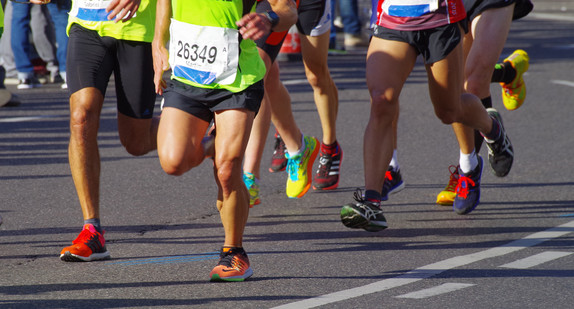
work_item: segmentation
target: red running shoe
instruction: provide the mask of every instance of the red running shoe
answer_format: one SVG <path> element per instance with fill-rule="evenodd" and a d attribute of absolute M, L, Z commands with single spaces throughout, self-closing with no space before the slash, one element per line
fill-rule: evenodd
<path fill-rule="evenodd" d="M 109 259 L 110 255 L 105 246 L 105 240 L 103 236 L 104 232 L 98 232 L 92 224 L 85 224 L 82 231 L 77 238 L 73 241 L 73 245 L 64 248 L 61 252 L 60 259 L 67 262 L 85 262 L 99 260 Z"/>

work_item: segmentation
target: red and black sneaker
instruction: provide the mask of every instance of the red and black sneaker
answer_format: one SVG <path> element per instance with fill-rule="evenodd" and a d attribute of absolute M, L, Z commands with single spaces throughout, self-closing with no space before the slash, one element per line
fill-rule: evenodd
<path fill-rule="evenodd" d="M 286 147 L 283 141 L 278 133 L 276 131 L 275 136 L 275 144 L 270 166 L 269 170 L 271 173 L 283 171 L 285 170 L 287 163 L 287 159 L 285 155 L 286 151 Z"/>
<path fill-rule="evenodd" d="M 335 151 L 331 154 L 325 153 L 324 149 L 324 145 L 322 143 L 321 148 L 319 155 L 319 165 L 317 170 L 313 178 L 313 190 L 332 190 L 338 188 L 340 168 L 343 156 L 343 152 L 341 147 L 337 143 Z"/>

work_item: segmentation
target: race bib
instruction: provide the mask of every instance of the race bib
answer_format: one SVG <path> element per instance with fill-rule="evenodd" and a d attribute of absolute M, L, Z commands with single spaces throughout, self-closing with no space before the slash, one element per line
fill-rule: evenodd
<path fill-rule="evenodd" d="M 108 21 L 107 17 L 109 13 L 105 11 L 106 7 L 110 4 L 112 0 L 74 0 L 72 10 L 70 11 L 70 15 L 77 18 L 88 21 Z"/>
<path fill-rule="evenodd" d="M 439 6 L 439 0 L 403 0 L 399 1 L 387 1 L 383 2 L 382 8 L 385 13 L 390 16 L 401 17 L 417 17 L 433 12 L 437 10 Z"/>
<path fill-rule="evenodd" d="M 205 85 L 216 83 L 223 85 L 231 84 L 235 81 L 239 59 L 239 42 L 238 38 L 239 34 L 237 29 L 203 26 L 194 25 L 172 19 L 170 27 L 171 36 L 169 49 L 170 53 L 169 61 L 173 71 L 174 76 L 186 79 L 193 82 Z"/>

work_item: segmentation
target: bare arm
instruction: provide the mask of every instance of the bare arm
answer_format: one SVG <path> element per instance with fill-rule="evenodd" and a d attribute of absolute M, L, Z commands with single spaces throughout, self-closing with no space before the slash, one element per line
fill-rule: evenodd
<path fill-rule="evenodd" d="M 161 95 L 166 87 L 166 83 L 163 79 L 163 72 L 169 69 L 169 64 L 168 60 L 169 54 L 166 45 L 169 39 L 169 28 L 171 21 L 170 19 L 172 14 L 171 0 L 157 0 L 155 29 L 154 36 L 152 43 L 152 50 L 154 70 L 154 81 L 156 94 L 157 93 Z"/>
<path fill-rule="evenodd" d="M 280 21 L 273 29 L 273 31 L 278 32 L 287 31 L 291 26 L 297 22 L 298 18 L 297 7 L 296 9 L 295 1 L 291 0 L 268 0 L 270 4 L 273 11 L 280 17 Z"/>
<path fill-rule="evenodd" d="M 276 13 L 279 18 L 279 22 L 272 29 L 272 25 L 269 19 L 264 14 L 258 13 L 250 13 L 245 15 L 237 23 L 240 32 L 244 39 L 251 39 L 256 40 L 262 37 L 271 31 L 275 31 L 279 32 L 288 30 L 297 20 L 297 10 L 293 0 L 268 0 L 272 10 Z"/>

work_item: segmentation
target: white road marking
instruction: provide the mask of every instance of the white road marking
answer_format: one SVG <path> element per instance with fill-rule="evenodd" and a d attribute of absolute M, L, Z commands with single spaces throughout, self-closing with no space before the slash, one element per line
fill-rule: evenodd
<path fill-rule="evenodd" d="M 1 118 L 0 120 L 0 124 L 1 122 L 5 123 L 22 122 L 32 121 L 51 118 L 69 118 L 69 115 L 42 115 L 40 116 L 35 116 L 19 117 Z M 106 107 L 102 109 L 102 111 L 115 110 L 118 108 L 114 107 Z"/>
<path fill-rule="evenodd" d="M 574 87 L 574 82 L 561 80 L 551 80 L 551 83 L 562 85 L 573 87 Z"/>
<path fill-rule="evenodd" d="M 61 116 L 30 116 L 28 117 L 16 117 L 6 118 L 0 119 L 0 122 L 10 123 L 11 122 L 21 122 L 32 121 L 42 119 L 50 118 L 63 117 Z"/>
<path fill-rule="evenodd" d="M 319 296 L 279 306 L 274 308 L 294 309 L 311 308 L 346 300 L 365 295 L 379 292 L 408 284 L 428 278 L 454 268 L 470 264 L 482 260 L 504 255 L 537 245 L 546 241 L 566 235 L 570 233 L 574 232 L 574 220 L 562 225 L 539 232 L 531 234 L 525 237 L 497 247 L 466 255 L 455 257 L 434 263 L 412 270 L 400 276 L 379 281 L 366 285 Z"/>
<path fill-rule="evenodd" d="M 574 16 L 568 15 L 564 15 L 545 13 L 529 13 L 528 17 L 540 19 L 546 19 L 558 21 L 570 21 L 574 22 Z"/>
<path fill-rule="evenodd" d="M 441 285 L 434 287 L 421 290 L 397 296 L 395 297 L 400 298 L 421 299 L 448 293 L 475 285 L 476 284 L 454 283 L 446 283 Z"/>
<path fill-rule="evenodd" d="M 288 80 L 282 81 L 284 85 L 297 85 L 309 83 L 307 79 L 297 79 L 295 80 Z"/>
<path fill-rule="evenodd" d="M 504 268 L 525 269 L 532 267 L 563 257 L 568 256 L 574 252 L 546 251 L 532 256 L 499 266 Z"/>

